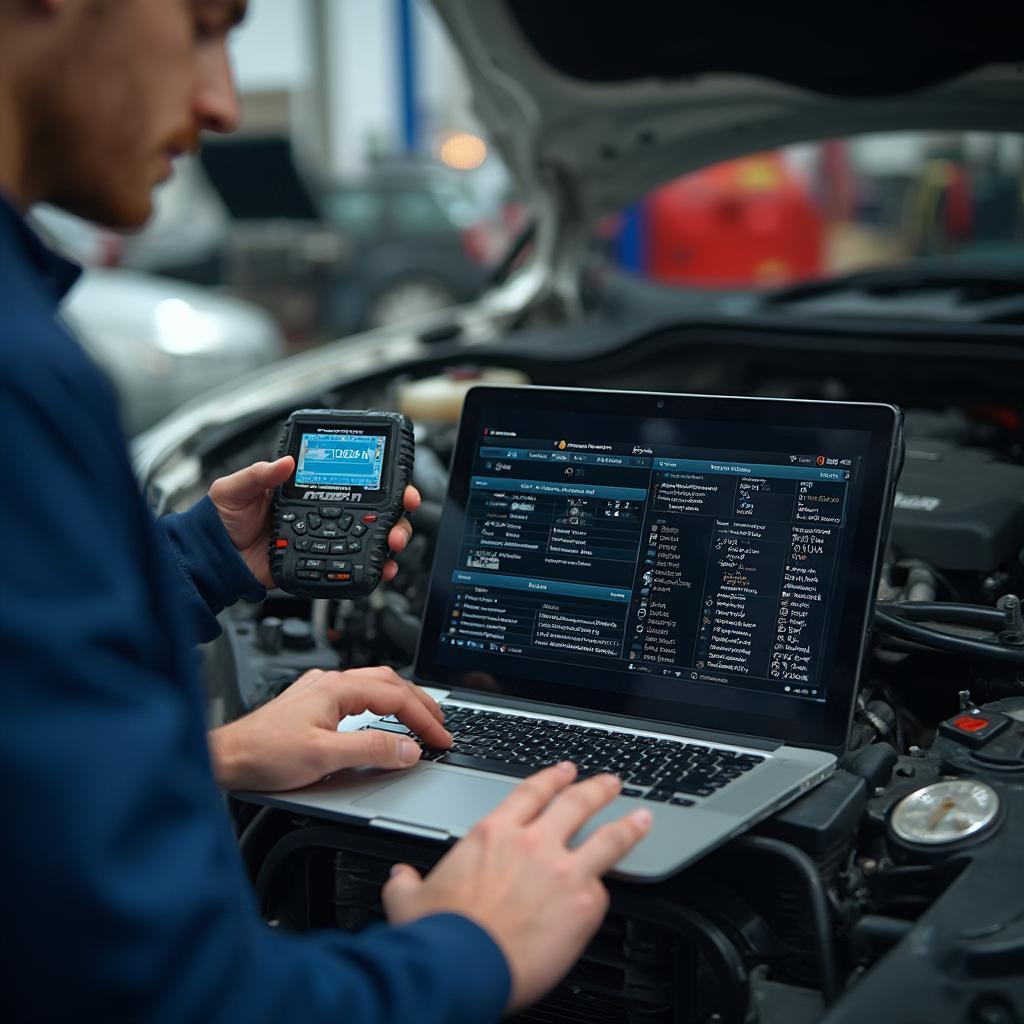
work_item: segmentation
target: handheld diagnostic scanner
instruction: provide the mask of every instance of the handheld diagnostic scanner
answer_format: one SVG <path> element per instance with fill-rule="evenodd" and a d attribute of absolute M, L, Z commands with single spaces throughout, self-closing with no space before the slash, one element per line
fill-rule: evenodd
<path fill-rule="evenodd" d="M 411 478 L 414 455 L 413 424 L 404 416 L 393 412 L 330 410 L 297 410 L 285 421 L 277 456 L 291 455 L 295 460 L 294 474 L 274 493 L 271 512 L 270 568 L 275 585 L 293 595 L 315 598 L 341 598 L 367 595 L 379 585 L 388 552 L 387 535 L 402 514 L 404 491 Z"/>

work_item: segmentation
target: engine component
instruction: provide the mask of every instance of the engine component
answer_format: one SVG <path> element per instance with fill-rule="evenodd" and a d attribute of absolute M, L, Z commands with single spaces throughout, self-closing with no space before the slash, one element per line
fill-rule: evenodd
<path fill-rule="evenodd" d="M 496 367 L 486 369 L 454 367 L 439 375 L 401 384 L 397 389 L 398 409 L 412 419 L 435 423 L 457 423 L 460 416 L 465 395 L 470 388 L 479 384 L 521 385 L 530 383 L 530 379 L 521 371 Z"/>
<path fill-rule="evenodd" d="M 892 811 L 889 824 L 894 840 L 913 846 L 944 847 L 958 844 L 995 826 L 1000 809 L 1000 801 L 995 791 L 984 782 L 962 779 L 942 781 L 921 788 L 903 798 Z"/>
<path fill-rule="evenodd" d="M 908 439 L 904 469 L 898 483 L 890 541 L 901 557 L 920 558 L 941 570 L 992 571 L 1016 556 L 1024 545 L 1024 467 L 1001 461 L 995 453 L 979 448 L 959 447 L 946 441 Z"/>
<path fill-rule="evenodd" d="M 284 637 L 283 630 L 283 620 L 276 616 L 268 616 L 261 620 L 257 628 L 256 646 L 265 654 L 274 655 L 279 653 L 282 649 Z"/>
<path fill-rule="evenodd" d="M 877 630 L 890 636 L 937 650 L 992 661 L 1008 667 L 1024 668 L 1024 651 L 1018 643 L 1020 610 L 1019 601 L 1015 598 L 1002 609 L 993 609 L 980 606 L 925 602 L 907 602 L 881 603 L 876 606 L 874 624 Z M 996 633 L 995 642 L 958 635 L 916 624 L 921 621 L 959 624 Z"/>
<path fill-rule="evenodd" d="M 983 774 L 988 778 L 1001 779 L 1008 776 L 1018 779 L 1024 775 L 1024 697 L 1009 697 L 953 717 L 942 724 L 932 750 L 949 769 L 962 773 Z M 985 723 L 983 728 L 977 728 L 976 723 Z"/>
<path fill-rule="evenodd" d="M 261 618 L 260 610 L 250 605 L 238 605 L 232 612 L 222 616 L 223 634 L 208 652 L 208 670 L 216 676 L 235 679 L 235 686 L 223 689 L 221 696 L 225 706 L 214 717 L 230 720 L 250 711 L 271 699 L 305 672 L 314 668 L 339 668 L 338 657 L 335 651 L 317 636 L 308 617 L 274 613 L 299 610 L 304 604 L 308 611 L 309 602 L 271 596 Z"/>
<path fill-rule="evenodd" d="M 996 712 L 981 712 L 977 709 L 968 709 L 940 724 L 940 733 L 949 737 L 974 749 L 984 746 L 1008 726 L 1011 720 L 1006 716 Z"/>

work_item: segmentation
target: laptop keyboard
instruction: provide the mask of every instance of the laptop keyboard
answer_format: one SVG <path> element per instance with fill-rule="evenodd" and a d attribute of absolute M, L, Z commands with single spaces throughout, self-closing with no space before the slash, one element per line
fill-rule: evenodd
<path fill-rule="evenodd" d="M 424 747 L 423 760 L 482 770 L 520 779 L 565 759 L 575 762 L 582 778 L 608 771 L 622 778 L 624 796 L 688 806 L 695 804 L 694 797 L 709 797 L 765 760 L 765 756 L 671 739 L 625 733 L 561 722 L 442 704 L 446 727 L 455 740 L 452 749 L 447 751 Z M 407 733 L 407 729 L 391 717 L 364 727 Z"/>

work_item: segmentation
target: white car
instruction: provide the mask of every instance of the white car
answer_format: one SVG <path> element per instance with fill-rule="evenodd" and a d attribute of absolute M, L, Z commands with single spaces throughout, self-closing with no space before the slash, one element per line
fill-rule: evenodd
<path fill-rule="evenodd" d="M 286 352 L 284 336 L 271 316 L 251 303 L 205 288 L 135 271 L 93 268 L 86 270 L 63 304 L 61 313 L 81 341 L 114 382 L 122 401 L 122 416 L 127 434 L 132 437 L 212 388 L 237 381 L 243 374 L 281 359 Z"/>
<path fill-rule="evenodd" d="M 126 433 L 133 437 L 214 386 L 234 382 L 243 374 L 284 357 L 285 339 L 273 318 L 251 303 L 205 288 L 150 274 L 99 265 L 116 253 L 119 237 L 76 218 L 48 208 L 36 208 L 31 221 L 48 242 L 85 265 L 83 273 L 62 304 L 61 315 L 118 389 Z"/>

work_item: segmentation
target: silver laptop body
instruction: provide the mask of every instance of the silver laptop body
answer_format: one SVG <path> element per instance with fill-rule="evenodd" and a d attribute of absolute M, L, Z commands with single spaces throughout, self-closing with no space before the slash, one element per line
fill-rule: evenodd
<path fill-rule="evenodd" d="M 661 881 L 746 829 L 830 775 L 845 747 L 902 447 L 900 413 L 891 406 L 553 389 L 481 388 L 471 390 L 462 416 L 414 677 L 459 720 L 491 722 L 491 714 L 509 715 L 527 733 L 546 723 L 585 727 L 585 742 L 615 741 L 719 766 L 718 789 L 665 793 L 664 787 L 630 783 L 630 766 L 621 769 L 625 792 L 576 835 L 577 843 L 603 823 L 643 806 L 655 817 L 650 834 L 616 866 L 616 874 L 637 881 Z M 406 772 L 352 769 L 295 792 L 239 794 L 258 802 L 440 841 L 457 840 L 503 799 L 532 765 L 522 758 L 498 772 L 425 759 Z M 602 589 L 580 579 L 601 579 L 640 528 L 634 557 L 620 572 L 642 586 Z M 366 714 L 342 723 L 342 731 L 371 727 L 402 732 L 401 724 Z M 535 553 L 514 518 L 528 527 L 541 519 L 549 530 Z M 617 495 L 643 491 L 614 483 L 649 481 L 639 505 Z M 538 558 L 567 571 L 535 572 Z M 532 614 L 533 627 L 524 645 L 522 623 Z M 533 560 L 529 577 L 509 570 Z"/>

